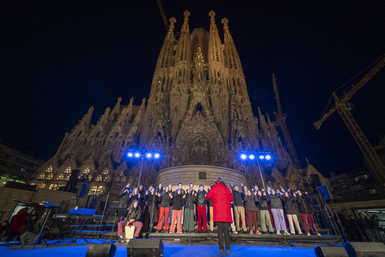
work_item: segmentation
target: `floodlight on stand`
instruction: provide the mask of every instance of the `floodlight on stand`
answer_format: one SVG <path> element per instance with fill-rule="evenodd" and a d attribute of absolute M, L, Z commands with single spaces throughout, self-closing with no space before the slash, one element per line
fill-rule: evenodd
<path fill-rule="evenodd" d="M 262 160 L 266 157 L 264 155 L 260 155 L 259 158 L 260 159 Z"/>
<path fill-rule="evenodd" d="M 266 155 L 265 159 L 266 157 L 266 160 L 270 160 L 271 158 L 271 156 L 270 155 Z"/>
<path fill-rule="evenodd" d="M 129 152 L 131 153 L 128 153 L 128 157 L 133 157 L 133 153 Z"/>
<path fill-rule="evenodd" d="M 156 153 L 155 155 L 154 153 L 154 158 L 159 158 L 160 156 L 160 154 Z"/>
<path fill-rule="evenodd" d="M 241 154 L 240 157 L 243 161 L 244 160 L 247 158 L 246 154 Z"/>
<path fill-rule="evenodd" d="M 138 157 L 136 158 L 140 157 L 140 153 L 135 153 L 135 157 Z"/>
<path fill-rule="evenodd" d="M 255 159 L 255 155 L 254 154 L 250 154 L 249 157 L 250 160 L 254 160 Z"/>
<path fill-rule="evenodd" d="M 151 153 L 147 153 L 146 156 L 147 158 L 151 158 L 152 156 L 152 154 Z"/>

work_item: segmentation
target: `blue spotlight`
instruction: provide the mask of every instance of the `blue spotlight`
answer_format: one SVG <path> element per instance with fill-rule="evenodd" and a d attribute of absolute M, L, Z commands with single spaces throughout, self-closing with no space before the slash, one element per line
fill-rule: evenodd
<path fill-rule="evenodd" d="M 152 156 L 152 154 L 151 153 L 147 153 L 146 156 L 147 158 L 151 158 Z"/>
<path fill-rule="evenodd" d="M 265 159 L 266 157 L 266 160 L 270 160 L 271 158 L 271 156 L 270 155 L 266 155 Z"/>
<path fill-rule="evenodd" d="M 139 158 L 140 157 L 140 153 L 135 153 L 135 157 Z"/>
<path fill-rule="evenodd" d="M 254 154 L 250 154 L 249 157 L 250 160 L 254 160 L 255 159 L 255 155 Z"/>
<path fill-rule="evenodd" d="M 133 153 L 129 152 L 131 153 L 128 153 L 128 157 L 133 157 Z"/>
<path fill-rule="evenodd" d="M 242 160 L 245 160 L 247 157 L 247 155 L 245 154 L 241 154 L 240 156 Z"/>
<path fill-rule="evenodd" d="M 156 159 L 160 157 L 160 154 L 156 153 L 155 155 L 154 153 L 154 158 L 156 158 Z"/>
<path fill-rule="evenodd" d="M 260 159 L 262 160 L 266 157 L 264 155 L 260 155 L 259 158 Z"/>

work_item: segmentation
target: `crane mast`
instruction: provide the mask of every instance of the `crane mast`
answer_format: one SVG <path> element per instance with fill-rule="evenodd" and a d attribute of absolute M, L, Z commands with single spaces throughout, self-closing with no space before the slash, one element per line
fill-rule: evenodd
<path fill-rule="evenodd" d="M 276 81 L 275 74 L 273 73 L 272 75 L 273 85 L 275 93 L 275 96 L 277 104 L 277 110 L 279 111 L 274 113 L 276 117 L 276 125 L 280 126 L 283 135 L 291 157 L 294 165 L 296 168 L 301 169 L 301 167 L 298 156 L 294 147 L 294 145 L 287 127 L 286 124 L 286 116 L 283 114 L 281 104 L 279 93 Z"/>
<path fill-rule="evenodd" d="M 385 166 L 376 153 L 366 137 L 354 119 L 349 110 L 349 104 L 348 102 L 354 94 L 382 68 L 385 66 L 385 55 L 383 55 L 382 58 L 373 69 L 346 94 L 343 99 L 339 99 L 335 92 L 332 93 L 332 97 L 335 102 L 335 106 L 318 121 L 314 123 L 315 128 L 319 129 L 324 121 L 329 117 L 336 111 L 338 112 L 354 138 L 361 150 L 365 158 L 368 162 L 378 180 L 380 181 L 382 185 L 385 185 Z"/>

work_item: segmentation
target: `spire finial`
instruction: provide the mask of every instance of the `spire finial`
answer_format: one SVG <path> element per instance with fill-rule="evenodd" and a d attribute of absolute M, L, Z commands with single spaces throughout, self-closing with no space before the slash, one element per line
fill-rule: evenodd
<path fill-rule="evenodd" d="M 184 16 L 184 21 L 188 21 L 188 16 L 190 16 L 190 12 L 187 10 L 186 10 L 183 12 Z"/>
<path fill-rule="evenodd" d="M 172 17 L 170 19 L 169 31 L 173 31 L 175 27 L 174 24 L 175 22 L 176 24 L 176 18 Z"/>
<path fill-rule="evenodd" d="M 210 19 L 211 23 L 215 23 L 215 17 L 214 19 L 215 13 L 212 9 L 209 13 L 209 15 L 211 18 Z"/>
<path fill-rule="evenodd" d="M 224 25 L 224 30 L 226 30 L 224 31 L 229 30 L 228 23 L 228 19 L 227 18 L 223 18 L 221 21 L 221 23 L 225 24 Z"/>

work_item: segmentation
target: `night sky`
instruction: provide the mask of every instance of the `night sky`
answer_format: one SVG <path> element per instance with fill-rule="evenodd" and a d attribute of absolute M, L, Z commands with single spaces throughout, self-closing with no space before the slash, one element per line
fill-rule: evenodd
<path fill-rule="evenodd" d="M 54 155 L 66 132 L 70 132 L 91 106 L 95 108 L 93 119 L 94 125 L 106 108 L 114 106 L 118 97 L 123 97 L 122 105 L 128 104 L 130 98 L 134 96 L 134 104 L 139 105 L 143 97 L 148 98 L 154 69 L 166 32 L 156 1 L 81 1 L 3 1 L 0 5 L 0 136 L 5 144 L 33 154 L 37 158 L 47 160 Z M 223 32 L 221 19 L 225 17 L 229 19 L 229 27 L 242 62 L 254 115 L 258 115 L 257 106 L 272 118 L 276 107 L 271 77 L 272 73 L 276 74 L 284 113 L 288 115 L 287 124 L 302 165 L 306 165 L 305 156 L 325 176 L 331 171 L 342 172 L 363 166 L 362 153 L 338 113 L 333 114 L 317 132 L 312 123 L 318 120 L 332 92 L 350 80 L 385 53 L 385 1 L 270 1 L 264 0 L 244 1 L 162 0 L 167 19 L 173 16 L 177 19 L 175 31 L 179 31 L 183 22 L 183 10 L 190 10 L 190 33 L 195 28 L 209 29 L 210 20 L 208 14 L 210 10 L 216 11 L 216 22 L 223 41 Z M 385 67 L 352 98 L 355 107 L 351 112 L 373 146 L 377 145 L 381 136 L 385 136 Z M 366 70 L 336 94 L 340 96 L 363 77 L 370 70 Z"/>

